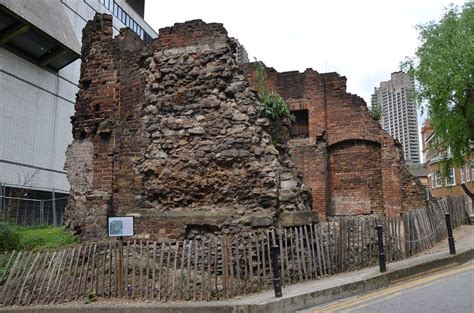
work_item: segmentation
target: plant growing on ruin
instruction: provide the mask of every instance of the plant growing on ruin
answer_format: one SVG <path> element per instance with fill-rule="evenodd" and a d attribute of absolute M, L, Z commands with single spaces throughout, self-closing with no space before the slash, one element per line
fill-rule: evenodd
<path fill-rule="evenodd" d="M 100 122 L 100 123 L 98 126 L 97 131 L 100 132 L 104 130 L 113 128 L 117 124 L 117 120 L 115 118 L 109 117 L 111 118 L 107 118 Z"/>
<path fill-rule="evenodd" d="M 288 106 L 284 100 L 279 94 L 274 91 L 269 91 L 265 83 L 267 79 L 267 75 L 264 66 L 262 62 L 256 60 L 255 64 L 257 83 L 257 90 L 259 95 L 261 106 L 261 110 L 266 116 L 272 120 L 276 121 L 285 119 L 285 118 L 293 122 L 295 118 L 289 110 Z"/>
<path fill-rule="evenodd" d="M 286 102 L 279 94 L 274 91 L 270 91 L 266 85 L 267 76 L 264 64 L 256 59 L 255 61 L 255 65 L 257 84 L 257 89 L 261 106 L 261 111 L 266 117 L 270 119 L 271 124 L 270 131 L 274 143 L 284 142 L 286 138 L 286 131 L 283 127 L 282 124 L 285 119 L 291 122 L 295 122 L 295 116 L 290 111 Z"/>
<path fill-rule="evenodd" d="M 369 113 L 374 120 L 379 121 L 381 120 L 382 115 L 382 111 L 380 105 L 376 104 L 372 104 L 369 109 Z"/>

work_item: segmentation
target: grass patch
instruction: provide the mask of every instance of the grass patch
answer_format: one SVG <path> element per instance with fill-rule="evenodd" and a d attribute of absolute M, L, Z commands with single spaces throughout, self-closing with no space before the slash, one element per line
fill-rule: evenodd
<path fill-rule="evenodd" d="M 2 240 L 0 240 L 0 251 L 23 250 L 32 250 L 34 251 L 55 249 L 75 243 L 79 241 L 78 237 L 72 235 L 61 227 L 54 227 L 45 225 L 28 227 L 15 226 L 4 222 L 0 222 L 0 236 Z"/>
<path fill-rule="evenodd" d="M 59 248 L 79 241 L 79 238 L 70 234 L 61 227 L 53 227 L 43 226 L 41 227 L 18 227 L 19 231 L 19 245 L 21 249 L 28 250 L 46 250 Z"/>

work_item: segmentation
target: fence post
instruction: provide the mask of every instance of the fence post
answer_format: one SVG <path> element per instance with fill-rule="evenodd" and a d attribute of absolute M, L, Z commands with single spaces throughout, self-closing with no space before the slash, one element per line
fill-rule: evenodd
<path fill-rule="evenodd" d="M 450 217 L 450 213 L 445 213 L 446 222 L 447 226 L 448 236 L 448 242 L 449 246 L 450 254 L 456 254 L 454 237 L 453 236 L 452 230 Z"/>
<path fill-rule="evenodd" d="M 280 267 L 278 263 L 279 246 L 275 244 L 276 245 L 272 245 L 270 250 L 271 254 L 271 261 L 273 269 L 273 281 L 275 296 L 277 298 L 282 297 L 281 275 L 280 271 Z"/>
<path fill-rule="evenodd" d="M 57 218 L 56 205 L 56 200 L 55 191 L 53 187 L 52 192 L 52 208 L 53 224 L 54 226 L 58 226 Z"/>
<path fill-rule="evenodd" d="M 3 182 L 1 183 L 0 184 L 0 211 L 5 221 L 5 216 L 4 199 L 4 186 Z"/>
<path fill-rule="evenodd" d="M 40 200 L 40 224 L 43 225 L 44 223 L 44 200 Z"/>
<path fill-rule="evenodd" d="M 376 227 L 378 239 L 379 255 L 379 262 L 380 272 L 386 272 L 386 263 L 384 247 L 383 241 L 382 230 L 382 225 L 378 224 Z"/>

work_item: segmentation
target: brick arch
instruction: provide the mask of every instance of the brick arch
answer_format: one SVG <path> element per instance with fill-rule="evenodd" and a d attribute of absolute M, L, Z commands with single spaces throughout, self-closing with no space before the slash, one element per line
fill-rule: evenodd
<path fill-rule="evenodd" d="M 327 142 L 328 148 L 337 144 L 339 144 L 346 141 L 364 141 L 371 142 L 375 144 L 381 145 L 381 143 L 380 136 L 376 136 L 371 134 L 361 134 L 356 136 L 353 134 L 339 134 L 337 135 L 329 135 L 328 138 Z"/>
<path fill-rule="evenodd" d="M 352 139 L 337 142 L 328 147 L 328 176 L 327 181 L 329 185 L 329 189 L 328 205 L 326 215 L 331 216 L 354 215 L 364 214 L 379 213 L 383 212 L 383 190 L 382 186 L 381 149 L 380 143 L 368 140 Z"/>

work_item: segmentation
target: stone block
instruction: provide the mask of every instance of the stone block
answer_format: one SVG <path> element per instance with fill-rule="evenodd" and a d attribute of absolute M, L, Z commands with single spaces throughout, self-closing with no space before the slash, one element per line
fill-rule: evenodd
<path fill-rule="evenodd" d="M 318 213 L 313 211 L 303 211 L 299 212 L 283 212 L 280 217 L 280 222 L 282 227 L 286 227 L 299 226 L 308 225 L 319 222 L 318 215 Z"/>

